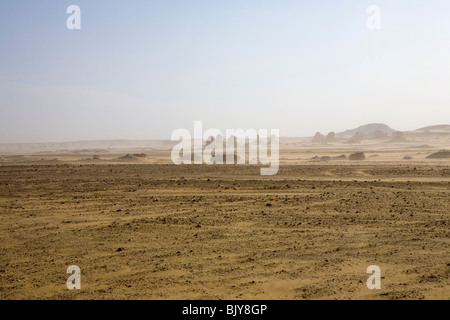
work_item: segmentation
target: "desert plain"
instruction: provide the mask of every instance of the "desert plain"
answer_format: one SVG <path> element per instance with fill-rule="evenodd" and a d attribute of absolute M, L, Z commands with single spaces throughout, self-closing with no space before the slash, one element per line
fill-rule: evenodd
<path fill-rule="evenodd" d="M 450 159 L 429 159 L 425 157 L 445 146 L 375 144 L 365 146 L 343 145 L 321 146 L 286 140 L 281 143 L 280 169 L 276 176 L 260 176 L 259 165 L 173 165 L 170 160 L 170 149 L 166 144 L 150 148 L 124 149 L 35 151 L 19 154 L 11 150 L 0 154 L 0 299 L 374 299 L 450 299 L 450 248 L 449 225 L 450 195 Z M 81 290 L 68 290 L 66 268 L 75 264 L 81 268 Z M 366 271 L 371 264 L 381 268 L 381 290 L 369 290 L 366 284 L 369 275 Z M 355 150 L 365 152 L 365 161 L 350 161 L 347 156 Z M 319 160 L 329 156 L 331 161 Z"/>

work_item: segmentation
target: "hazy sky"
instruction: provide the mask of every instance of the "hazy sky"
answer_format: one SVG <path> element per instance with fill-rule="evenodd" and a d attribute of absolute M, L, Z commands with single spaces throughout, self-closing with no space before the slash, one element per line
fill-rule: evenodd
<path fill-rule="evenodd" d="M 339 0 L 290 1 L 282 0 L 165 0 L 153 1 L 15 0 L 0 2 L 0 143 L 114 139 L 170 139 L 171 132 L 179 127 L 193 130 L 193 120 L 202 120 L 205 128 L 255 128 L 280 129 L 280 136 L 309 136 L 317 132 L 339 131 L 372 122 L 383 122 L 398 130 L 409 130 L 428 125 L 450 123 L 450 1 L 446 0 Z M 66 28 L 67 8 L 71 3 L 81 7 L 81 30 L 70 30 Z M 381 30 L 369 30 L 365 24 L 369 16 L 366 11 L 369 4 L 381 7 Z"/>

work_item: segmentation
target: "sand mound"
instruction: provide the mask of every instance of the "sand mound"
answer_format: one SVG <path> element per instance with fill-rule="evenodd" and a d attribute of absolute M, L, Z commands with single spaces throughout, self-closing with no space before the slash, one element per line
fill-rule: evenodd
<path fill-rule="evenodd" d="M 439 150 L 441 151 L 432 154 L 426 157 L 426 158 L 431 159 L 450 159 L 450 151 L 446 150 Z"/>
<path fill-rule="evenodd" d="M 140 158 L 144 158 L 148 156 L 144 153 L 140 153 L 138 154 L 133 154 L 133 157 Z"/>
<path fill-rule="evenodd" d="M 133 155 L 127 154 L 123 156 L 116 159 L 125 160 L 131 160 L 136 158 L 132 156 Z"/>
<path fill-rule="evenodd" d="M 346 157 L 343 153 L 342 155 L 334 157 L 328 156 L 323 156 L 321 157 L 317 156 L 317 155 L 309 159 L 313 160 L 328 161 L 337 160 L 341 160 L 346 159 Z"/>
<path fill-rule="evenodd" d="M 365 154 L 362 152 L 356 152 L 358 153 L 354 153 L 349 156 L 349 159 L 352 160 L 365 160 Z"/>
<path fill-rule="evenodd" d="M 147 155 L 143 153 L 139 153 L 141 154 L 127 154 L 123 156 L 116 158 L 116 160 L 124 160 L 128 161 L 133 160 L 138 160 L 146 157 Z"/>

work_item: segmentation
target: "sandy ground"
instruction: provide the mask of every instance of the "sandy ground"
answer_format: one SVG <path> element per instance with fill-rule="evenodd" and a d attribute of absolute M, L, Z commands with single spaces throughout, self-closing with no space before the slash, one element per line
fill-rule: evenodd
<path fill-rule="evenodd" d="M 369 157 L 368 161 L 314 162 L 305 160 L 316 153 L 286 156 L 277 176 L 259 176 L 259 167 L 246 165 L 194 166 L 147 163 L 108 163 L 104 161 L 64 162 L 60 160 L 23 160 L 3 157 L 0 168 L 0 299 L 450 299 L 449 211 L 450 207 L 450 160 L 424 161 L 425 153 L 413 155 L 421 159 L 412 162 L 397 161 L 403 154 Z M 382 273 L 381 290 L 368 290 L 366 268 L 370 265 L 379 265 Z M 81 269 L 81 290 L 68 290 L 66 285 L 68 265 L 78 265 Z"/>

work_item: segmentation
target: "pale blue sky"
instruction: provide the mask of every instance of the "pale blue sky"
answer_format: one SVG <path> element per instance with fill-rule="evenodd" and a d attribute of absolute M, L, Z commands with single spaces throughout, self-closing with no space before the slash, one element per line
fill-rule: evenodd
<path fill-rule="evenodd" d="M 126 1 L 45 0 L 31 1 L 0 1 L 0 143 L 114 139 L 169 139 L 173 129 L 182 128 L 193 130 L 193 120 L 202 120 L 205 128 L 255 128 L 280 129 L 280 136 L 308 136 L 317 132 L 339 131 L 372 122 L 383 122 L 398 130 L 409 130 L 428 125 L 450 123 L 450 0 L 384 0 L 380 1 L 346 0 L 286 1 L 282 0 Z M 67 30 L 66 25 L 66 9 L 71 3 L 81 7 L 81 30 Z M 368 5 L 378 5 L 381 9 L 381 31 L 367 30 Z"/>

